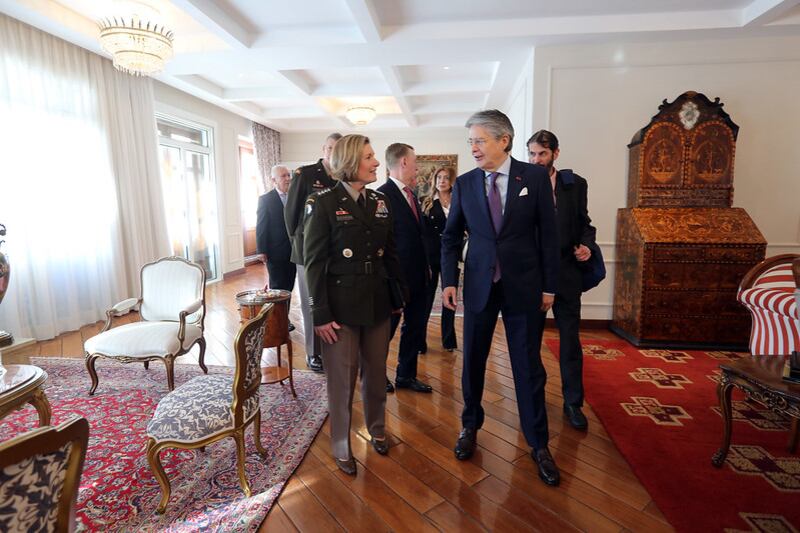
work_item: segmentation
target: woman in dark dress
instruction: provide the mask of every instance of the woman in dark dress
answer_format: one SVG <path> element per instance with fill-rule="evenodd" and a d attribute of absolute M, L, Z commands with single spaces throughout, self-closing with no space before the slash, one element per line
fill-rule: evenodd
<path fill-rule="evenodd" d="M 450 206 L 452 188 L 456 177 L 455 169 L 451 167 L 438 167 L 432 174 L 432 193 L 425 197 L 422 202 L 425 242 L 432 274 L 432 281 L 429 285 L 426 318 L 426 324 L 430 316 L 437 289 L 440 281 L 441 265 L 441 234 L 444 229 Z M 455 312 L 442 306 L 441 321 L 442 347 L 447 351 L 454 351 L 457 347 L 457 343 L 454 325 Z M 425 353 L 428 345 L 424 344 L 421 348 L 421 353 Z"/>

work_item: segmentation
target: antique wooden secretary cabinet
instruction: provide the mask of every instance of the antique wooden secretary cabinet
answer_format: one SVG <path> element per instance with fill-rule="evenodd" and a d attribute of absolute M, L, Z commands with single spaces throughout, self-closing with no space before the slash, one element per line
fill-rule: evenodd
<path fill-rule="evenodd" d="M 736 302 L 736 293 L 739 283 L 749 269 L 765 257 L 766 241 L 748 214 L 742 208 L 732 208 L 735 146 L 738 129 L 717 98 L 712 102 L 703 94 L 688 91 L 671 103 L 664 101 L 650 123 L 636 133 L 629 145 L 628 207 L 617 211 L 616 266 L 612 329 L 637 346 L 697 346 L 746 347 L 750 331 L 749 313 Z"/>

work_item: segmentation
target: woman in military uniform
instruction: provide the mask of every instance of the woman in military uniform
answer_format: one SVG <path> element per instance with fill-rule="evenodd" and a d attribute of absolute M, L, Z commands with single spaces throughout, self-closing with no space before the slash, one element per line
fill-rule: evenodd
<path fill-rule="evenodd" d="M 385 433 L 386 370 L 391 314 L 401 304 L 393 298 L 389 283 L 399 283 L 401 274 L 392 233 L 392 217 L 387 199 L 380 193 L 365 187 L 376 180 L 379 163 L 366 136 L 348 135 L 338 141 L 331 156 L 331 174 L 340 181 L 333 187 L 310 196 L 306 204 L 304 258 L 315 331 L 323 341 L 322 356 L 326 372 L 331 428 L 332 453 L 339 468 L 351 475 L 356 475 L 356 466 L 351 451 L 349 437 L 353 394 L 359 366 L 362 374 L 362 395 L 366 425 L 371 437 L 371 444 L 379 454 L 389 453 Z"/>

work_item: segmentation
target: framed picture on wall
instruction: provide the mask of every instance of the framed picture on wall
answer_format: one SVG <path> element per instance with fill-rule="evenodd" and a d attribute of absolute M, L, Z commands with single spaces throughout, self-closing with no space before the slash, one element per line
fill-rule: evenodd
<path fill-rule="evenodd" d="M 439 155 L 417 155 L 417 164 L 418 168 L 417 179 L 417 196 L 421 199 L 426 195 L 430 194 L 433 186 L 433 172 L 442 167 L 451 167 L 455 169 L 456 174 L 458 174 L 458 167 L 457 162 L 458 158 L 458 154 L 443 154 Z"/>

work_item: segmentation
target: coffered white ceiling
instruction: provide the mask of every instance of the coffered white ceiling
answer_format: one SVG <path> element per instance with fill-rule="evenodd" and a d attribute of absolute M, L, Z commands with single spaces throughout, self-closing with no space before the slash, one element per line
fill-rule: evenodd
<path fill-rule="evenodd" d="M 282 131 L 342 129 L 349 126 L 343 114 L 350 105 L 371 105 L 379 115 L 366 129 L 409 127 L 461 126 L 470 113 L 484 107 L 502 107 L 521 72 L 530 67 L 534 46 L 574 43 L 716 38 L 800 34 L 800 0 L 216 0 L 144 0 L 160 10 L 175 34 L 175 56 L 157 79 L 229 110 Z M 100 54 L 96 20 L 115 11 L 112 0 L 0 0 L 0 11 Z"/>

